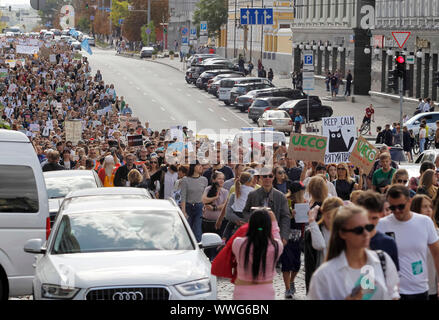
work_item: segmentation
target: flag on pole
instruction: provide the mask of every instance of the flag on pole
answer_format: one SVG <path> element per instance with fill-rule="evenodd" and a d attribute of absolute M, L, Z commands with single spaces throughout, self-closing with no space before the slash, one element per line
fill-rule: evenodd
<path fill-rule="evenodd" d="M 73 27 L 69 32 L 71 36 L 75 37 L 79 35 L 79 34 Z"/>
<path fill-rule="evenodd" d="M 88 54 L 92 55 L 92 51 L 89 45 L 88 40 L 89 39 L 84 39 L 81 44 L 81 46 Z"/>

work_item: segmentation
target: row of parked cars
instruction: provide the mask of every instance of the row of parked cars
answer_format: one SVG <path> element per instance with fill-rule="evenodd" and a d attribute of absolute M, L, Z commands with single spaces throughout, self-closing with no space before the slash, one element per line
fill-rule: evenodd
<path fill-rule="evenodd" d="M 52 300 L 56 299 L 93 300 L 137 300 L 216 299 L 217 291 L 216 277 L 212 275 L 210 263 L 202 249 L 220 246 L 223 240 L 216 234 L 206 233 L 198 243 L 182 212 L 174 201 L 154 199 L 146 189 L 125 187 L 104 188 L 94 171 L 70 170 L 43 173 L 36 154 L 29 140 L 22 132 L 0 129 L 0 256 L 0 301 L 9 297 L 33 294 L 34 299 Z"/>
<path fill-rule="evenodd" d="M 280 131 L 290 132 L 292 128 L 292 123 L 298 111 L 306 120 L 309 107 L 309 121 L 318 121 L 322 118 L 332 116 L 334 110 L 329 106 L 324 106 L 318 96 L 309 96 L 300 90 L 284 87 L 276 87 L 272 82 L 265 78 L 246 76 L 247 70 L 240 72 L 237 63 L 214 54 L 195 54 L 190 58 L 185 76 L 186 83 L 195 84 L 199 89 L 203 90 L 216 97 L 226 105 L 235 107 L 242 112 L 247 112 L 250 120 L 262 127 L 271 126 Z"/>

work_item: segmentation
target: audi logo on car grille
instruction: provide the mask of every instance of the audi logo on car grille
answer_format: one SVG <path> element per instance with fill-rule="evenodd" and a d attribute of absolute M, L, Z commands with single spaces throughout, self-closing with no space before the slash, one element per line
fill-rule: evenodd
<path fill-rule="evenodd" d="M 117 292 L 113 294 L 112 299 L 113 300 L 143 300 L 144 298 L 143 294 L 139 291 L 134 291 L 136 292 Z"/>

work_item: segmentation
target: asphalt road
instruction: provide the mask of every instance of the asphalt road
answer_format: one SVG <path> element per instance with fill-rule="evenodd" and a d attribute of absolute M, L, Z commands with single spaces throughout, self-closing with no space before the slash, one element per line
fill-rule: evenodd
<path fill-rule="evenodd" d="M 116 56 L 114 50 L 103 50 L 95 48 L 92 56 L 86 55 L 89 59 L 94 74 L 97 69 L 101 71 L 106 84 L 114 84 L 118 96 L 122 96 L 142 122 L 149 121 L 152 129 L 160 130 L 175 125 L 185 125 L 190 128 L 188 121 L 196 121 L 197 133 L 201 130 L 210 129 L 215 133 L 219 134 L 221 129 L 238 129 L 242 127 L 255 126 L 249 122 L 246 114 L 226 106 L 214 97 L 186 83 L 182 73 L 170 67 L 149 61 Z"/>

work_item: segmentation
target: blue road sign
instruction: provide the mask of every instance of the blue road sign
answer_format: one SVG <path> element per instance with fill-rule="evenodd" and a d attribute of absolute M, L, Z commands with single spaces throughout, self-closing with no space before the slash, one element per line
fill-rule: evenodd
<path fill-rule="evenodd" d="M 106 8 L 107 13 L 108 12 L 111 12 L 111 8 Z"/>
<path fill-rule="evenodd" d="M 313 65 L 313 56 L 312 54 L 310 55 L 305 55 L 304 58 L 304 65 Z"/>
<path fill-rule="evenodd" d="M 94 15 L 90 16 L 90 20 L 93 21 L 94 21 L 94 16 L 92 16 Z"/>
<path fill-rule="evenodd" d="M 183 27 L 181 31 L 182 35 L 185 36 L 187 35 L 189 31 L 187 27 Z"/>
<path fill-rule="evenodd" d="M 184 45 L 188 45 L 189 44 L 188 37 L 182 37 L 182 39 L 181 44 Z"/>
<path fill-rule="evenodd" d="M 273 9 L 271 8 L 241 8 L 240 11 L 240 21 L 241 25 L 273 25 Z"/>
<path fill-rule="evenodd" d="M 124 20 L 125 19 L 119 19 L 119 23 L 120 25 L 123 24 Z"/>
<path fill-rule="evenodd" d="M 195 28 L 191 28 L 190 33 L 190 35 L 195 36 L 196 36 L 197 32 L 197 29 Z"/>
<path fill-rule="evenodd" d="M 148 26 L 148 28 L 146 28 L 146 34 L 149 34 L 147 35 L 151 34 L 151 30 Z"/>
<path fill-rule="evenodd" d="M 200 25 L 200 32 L 207 32 L 207 22 L 201 22 Z"/>

